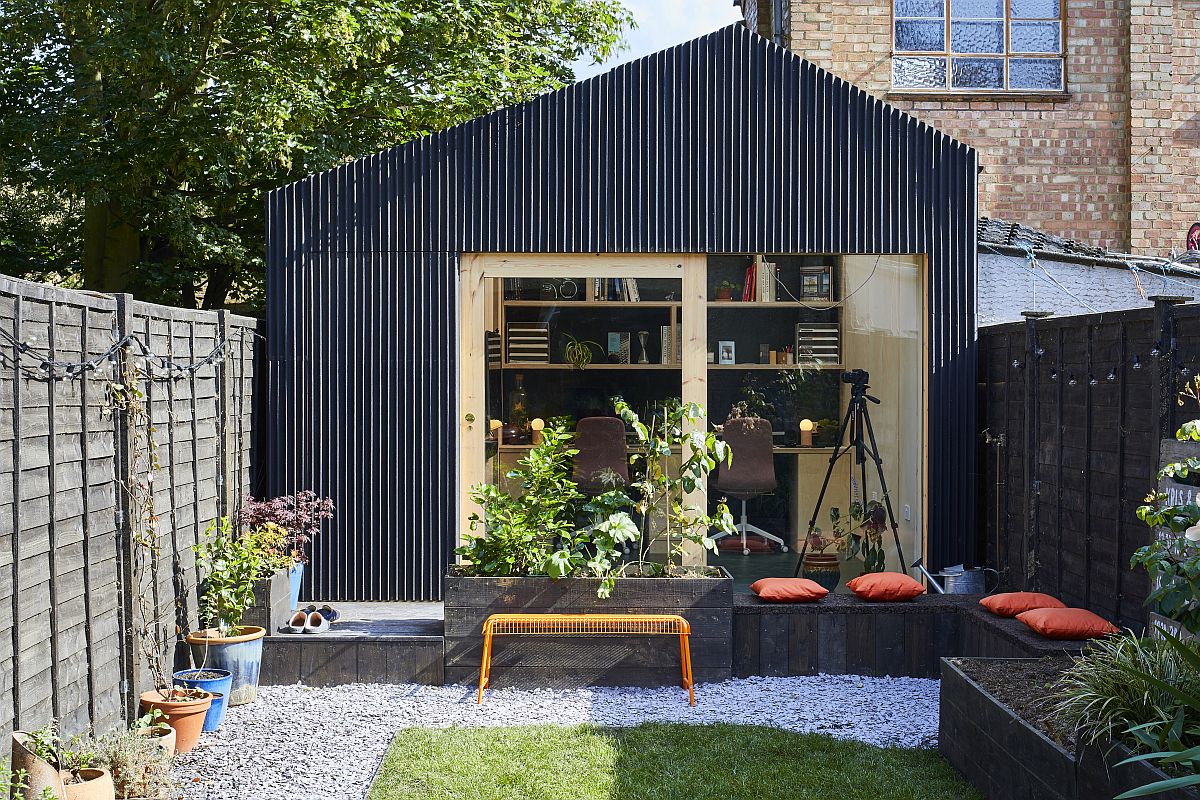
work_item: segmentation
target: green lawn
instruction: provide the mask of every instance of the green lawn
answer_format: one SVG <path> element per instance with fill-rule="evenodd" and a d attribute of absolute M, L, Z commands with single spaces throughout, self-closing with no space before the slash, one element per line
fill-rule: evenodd
<path fill-rule="evenodd" d="M 762 800 L 979 800 L 979 796 L 934 751 L 879 748 L 818 735 L 790 733 L 770 728 L 733 725 L 648 724 L 625 729 L 549 726 L 436 730 L 407 728 L 398 734 L 371 789 L 369 800 Z"/>

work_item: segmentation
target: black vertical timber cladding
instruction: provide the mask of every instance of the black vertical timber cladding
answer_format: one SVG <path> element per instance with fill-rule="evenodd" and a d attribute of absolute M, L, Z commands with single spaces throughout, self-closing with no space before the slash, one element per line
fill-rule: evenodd
<path fill-rule="evenodd" d="M 268 491 L 278 494 L 308 488 L 335 498 L 339 515 L 316 543 L 307 592 L 327 599 L 440 599 L 442 570 L 452 556 L 457 500 L 456 271 L 462 252 L 734 252 L 923 254 L 927 259 L 928 360 L 928 454 L 928 561 L 935 567 L 972 559 L 975 516 L 975 282 L 976 152 L 736 24 L 572 86 L 278 189 L 267 197 L 268 237 Z"/>

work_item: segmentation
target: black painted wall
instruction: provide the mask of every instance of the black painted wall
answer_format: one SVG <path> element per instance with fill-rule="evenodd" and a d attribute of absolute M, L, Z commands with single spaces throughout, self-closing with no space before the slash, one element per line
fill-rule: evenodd
<path fill-rule="evenodd" d="M 929 543 L 934 566 L 962 561 L 975 539 L 975 152 L 736 24 L 567 88 L 278 189 L 268 196 L 268 358 L 272 372 L 267 457 L 269 489 L 278 493 L 307 487 L 336 498 L 339 517 L 317 543 L 310 573 L 312 595 L 330 599 L 439 599 L 441 570 L 452 557 L 456 515 L 456 271 L 460 252 L 687 252 L 920 253 L 928 255 Z"/>

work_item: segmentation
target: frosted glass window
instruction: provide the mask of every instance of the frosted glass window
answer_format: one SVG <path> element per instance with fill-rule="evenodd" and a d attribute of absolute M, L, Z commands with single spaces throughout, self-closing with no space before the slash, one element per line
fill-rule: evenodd
<path fill-rule="evenodd" d="M 1016 18 L 1049 19 L 1060 19 L 1061 11 L 1059 0 L 1012 0 L 1011 17 Z"/>
<path fill-rule="evenodd" d="M 945 58 L 911 57 L 898 57 L 893 59 L 893 86 L 914 89 L 946 89 L 947 66 Z"/>
<path fill-rule="evenodd" d="M 1024 90 L 1033 89 L 1053 90 L 1057 91 L 1062 89 L 1063 81 L 1063 67 L 1061 59 L 1056 58 L 1050 59 L 1014 58 L 1009 60 L 1009 82 L 1011 88 Z"/>
<path fill-rule="evenodd" d="M 1002 54 L 1004 50 L 1004 25 L 1002 21 L 988 22 L 973 22 L 954 21 L 951 28 L 952 52 L 959 53 L 977 53 Z M 1031 52 L 1047 52 L 1041 50 Z"/>
<path fill-rule="evenodd" d="M 1044 22 L 1012 21 L 1011 26 L 1011 51 L 1015 53 L 1057 53 L 1061 51 L 1060 30 L 1060 22 Z"/>
<path fill-rule="evenodd" d="M 1065 4 L 1058 0 L 893 0 L 894 24 L 893 85 L 894 89 L 937 92 L 1011 92 L 1041 93 L 1066 91 L 1064 60 L 1068 31 L 1065 25 Z"/>
<path fill-rule="evenodd" d="M 977 19 L 981 18 L 994 19 L 1003 19 L 1005 15 L 1004 10 L 1004 0 L 951 0 L 951 15 L 953 19 Z"/>
<path fill-rule="evenodd" d="M 952 60 L 952 87 L 960 89 L 999 89 L 1004 87 L 1004 59 L 973 59 L 957 58 Z"/>
<path fill-rule="evenodd" d="M 922 51 L 941 52 L 945 50 L 945 30 L 943 21 L 930 21 L 903 19 L 896 20 L 895 46 L 898 51 Z"/>
<path fill-rule="evenodd" d="M 944 18 L 945 10 L 944 0 L 895 0 L 895 17 Z"/>

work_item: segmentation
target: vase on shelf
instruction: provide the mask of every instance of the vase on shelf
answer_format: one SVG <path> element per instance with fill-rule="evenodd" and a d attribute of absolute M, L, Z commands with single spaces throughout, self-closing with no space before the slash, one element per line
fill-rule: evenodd
<path fill-rule="evenodd" d="M 640 349 L 640 355 L 637 363 L 642 364 L 648 364 L 649 362 L 647 348 L 649 333 L 648 331 L 638 331 L 637 333 Z"/>

